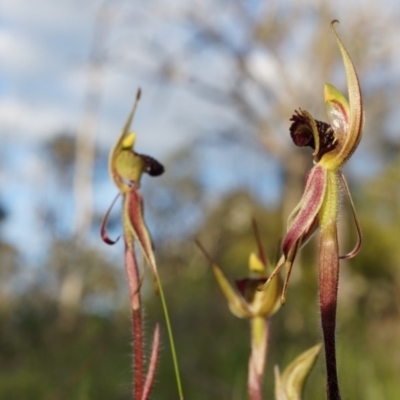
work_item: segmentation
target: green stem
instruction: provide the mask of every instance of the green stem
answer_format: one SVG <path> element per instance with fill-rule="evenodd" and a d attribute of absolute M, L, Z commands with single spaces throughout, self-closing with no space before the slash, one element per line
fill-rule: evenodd
<path fill-rule="evenodd" d="M 167 330 L 170 343 L 173 362 L 176 380 L 177 387 L 179 395 L 179 399 L 182 400 L 184 399 L 181 381 L 179 368 L 176 350 L 174 340 L 168 309 L 163 290 L 159 276 L 156 273 L 155 276 L 159 290 L 160 297 L 165 317 Z"/>
<path fill-rule="evenodd" d="M 250 319 L 251 327 L 251 354 L 249 362 L 248 377 L 248 394 L 250 400 L 262 400 L 262 384 L 266 361 L 268 347 L 269 327 L 269 320 L 263 317 L 255 317 Z"/>

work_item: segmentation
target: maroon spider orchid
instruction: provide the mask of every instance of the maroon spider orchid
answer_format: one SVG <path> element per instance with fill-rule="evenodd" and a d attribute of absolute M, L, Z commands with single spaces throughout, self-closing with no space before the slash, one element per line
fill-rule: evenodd
<path fill-rule="evenodd" d="M 328 380 L 327 384 L 328 398 L 331 400 L 340 398 L 336 367 L 335 338 L 336 312 L 340 259 L 350 259 L 357 254 L 361 246 L 361 231 L 350 192 L 341 168 L 357 148 L 362 135 L 364 119 L 360 85 L 354 66 L 348 53 L 335 30 L 334 24 L 339 21 L 334 20 L 330 25 L 337 41 L 345 68 L 348 90 L 348 101 L 332 84 L 326 84 L 324 91 L 325 101 L 329 124 L 315 120 L 306 110 L 297 110 L 291 119 L 290 135 L 297 146 L 310 146 L 313 150 L 314 167 L 310 170 L 307 176 L 304 192 L 300 201 L 288 218 L 287 231 L 282 244 L 282 256 L 272 274 L 263 286 L 268 285 L 275 275 L 282 267 L 286 267 L 286 276 L 281 299 L 284 304 L 290 274 L 297 252 L 319 227 L 319 292 L 322 327 L 324 340 Z M 341 191 L 345 192 L 349 200 L 358 235 L 356 246 L 349 254 L 339 256 L 337 225 Z"/>

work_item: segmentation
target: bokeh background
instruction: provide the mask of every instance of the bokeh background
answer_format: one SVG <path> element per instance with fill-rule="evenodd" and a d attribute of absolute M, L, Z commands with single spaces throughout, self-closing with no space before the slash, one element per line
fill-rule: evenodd
<path fill-rule="evenodd" d="M 146 218 L 155 242 L 158 264 L 172 316 L 186 399 L 246 399 L 246 378 L 249 349 L 249 323 L 232 317 L 204 259 L 192 241 L 198 237 L 231 279 L 246 277 L 248 256 L 255 248 L 250 219 L 257 219 L 263 240 L 272 262 L 289 213 L 301 196 L 305 173 L 311 164 L 310 151 L 293 147 L 288 132 L 290 118 L 296 108 L 303 108 L 324 121 L 323 85 L 326 80 L 345 90 L 345 77 L 338 49 L 328 23 L 339 18 L 338 30 L 357 67 L 363 91 L 366 114 L 365 135 L 357 152 L 345 168 L 363 228 L 364 245 L 357 259 L 342 263 L 337 330 L 339 375 L 345 399 L 380 400 L 400 399 L 400 338 L 400 144 L 398 107 L 400 103 L 400 7 L 397 1 L 314 1 L 201 0 L 98 1 L 2 0 L 0 8 L 0 399 L 129 399 L 131 391 L 131 359 L 130 315 L 122 258 L 122 242 L 110 248 L 100 241 L 99 223 L 116 193 L 107 175 L 107 153 L 127 117 L 139 85 L 144 93 L 133 125 L 138 135 L 137 150 L 161 160 L 167 171 L 160 179 L 145 177 L 142 188 L 146 206 Z M 273 398 L 273 365 L 285 366 L 297 355 L 321 340 L 317 294 L 316 243 L 312 241 L 304 250 L 293 271 L 286 306 L 273 318 L 269 357 L 265 380 L 265 399 Z M 160 304 L 149 279 L 145 286 L 146 328 L 149 338 L 157 320 L 162 325 L 163 349 L 153 398 L 177 399 L 171 360 Z M 324 363 L 321 355 L 307 383 L 304 399 L 324 399 Z M 342 252 L 352 248 L 355 236 L 348 205 L 344 202 L 340 216 Z M 119 235 L 121 229 L 117 206 L 110 220 L 110 234 Z"/>

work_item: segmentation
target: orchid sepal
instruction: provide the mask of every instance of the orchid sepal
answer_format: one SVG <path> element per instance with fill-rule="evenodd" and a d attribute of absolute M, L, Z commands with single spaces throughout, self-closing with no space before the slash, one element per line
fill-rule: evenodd
<path fill-rule="evenodd" d="M 359 144 L 362 135 L 364 120 L 364 114 L 361 94 L 361 90 L 357 74 L 355 68 L 351 59 L 339 36 L 334 28 L 334 24 L 339 21 L 335 20 L 331 24 L 332 30 L 336 38 L 342 57 L 343 63 L 345 68 L 348 91 L 348 102 L 345 98 L 337 89 L 330 85 L 325 85 L 325 99 L 329 118 L 337 141 L 337 145 L 334 150 L 325 154 L 321 160 L 321 164 L 330 169 L 337 169 L 345 163 L 351 156 Z"/>
<path fill-rule="evenodd" d="M 322 347 L 322 344 L 318 344 L 302 353 L 286 367 L 283 373 L 281 374 L 278 366 L 275 366 L 274 373 L 275 371 L 275 400 L 300 400 L 303 390 L 305 381 L 314 365 Z"/>
<path fill-rule="evenodd" d="M 141 90 L 138 89 L 134 104 L 121 132 L 110 153 L 109 158 L 109 173 L 111 178 L 122 194 L 130 190 L 131 186 L 129 183 L 131 181 L 130 177 L 134 177 L 137 188 L 140 184 L 140 178 L 143 171 L 143 165 L 137 158 L 133 158 L 129 156 L 125 157 L 121 157 L 121 154 L 134 154 L 132 150 L 136 139 L 136 135 L 134 132 L 130 132 L 130 128 L 141 96 Z"/>
<path fill-rule="evenodd" d="M 297 213 L 289 217 L 290 224 L 282 244 L 283 255 L 287 256 L 290 250 L 303 238 L 305 234 L 313 224 L 324 199 L 327 182 L 327 171 L 323 168 L 317 165 L 310 172 L 307 178 L 306 186 L 302 197 L 298 206 L 296 206 Z"/>

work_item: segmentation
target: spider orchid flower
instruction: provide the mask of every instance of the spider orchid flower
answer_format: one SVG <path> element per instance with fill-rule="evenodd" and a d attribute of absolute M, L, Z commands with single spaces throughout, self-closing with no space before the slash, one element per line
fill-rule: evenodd
<path fill-rule="evenodd" d="M 339 272 L 339 259 L 351 259 L 359 252 L 361 245 L 361 231 L 349 190 L 341 168 L 355 151 L 361 139 L 364 120 L 361 91 L 356 71 L 349 55 L 334 27 L 335 20 L 330 23 L 341 54 L 345 69 L 348 89 L 348 100 L 331 84 L 325 84 L 324 95 L 329 123 L 317 121 L 305 110 L 296 111 L 291 120 L 290 134 L 296 146 L 310 146 L 313 150 L 314 167 L 308 173 L 302 198 L 288 218 L 287 231 L 282 244 L 282 256 L 272 274 L 262 288 L 266 287 L 274 276 L 282 267 L 286 267 L 286 275 L 281 300 L 284 304 L 288 281 L 296 253 L 319 227 L 319 291 L 322 327 L 324 340 L 328 379 L 328 399 L 340 399 L 336 368 L 335 339 L 336 310 Z M 346 193 L 350 203 L 358 235 L 357 243 L 350 253 L 340 256 L 337 233 L 337 223 L 341 191 Z"/>
<path fill-rule="evenodd" d="M 144 172 L 152 176 L 159 176 L 164 172 L 164 168 L 160 163 L 150 156 L 137 153 L 133 148 L 136 140 L 136 134 L 129 130 L 141 95 L 140 88 L 137 93 L 136 100 L 120 135 L 113 147 L 110 153 L 109 160 L 109 173 L 119 192 L 112 203 L 103 220 L 101 228 L 101 235 L 104 242 L 111 245 L 116 243 L 119 238 L 115 240 L 110 239 L 106 231 L 106 226 L 109 215 L 114 204 L 120 195 L 123 197 L 123 213 L 122 211 L 124 236 L 126 246 L 129 251 L 134 252 L 133 246 L 135 241 L 139 243 L 145 258 L 152 270 L 154 277 L 157 273 L 157 270 L 153 250 L 152 242 L 143 218 L 143 203 L 141 195 L 139 191 L 141 178 Z"/>
<path fill-rule="evenodd" d="M 248 392 L 250 400 L 262 400 L 262 384 L 267 354 L 267 348 L 269 332 L 269 320 L 279 309 L 281 304 L 280 299 L 281 283 L 278 274 L 274 277 L 264 291 L 258 290 L 259 286 L 267 280 L 269 268 L 262 246 L 256 223 L 253 220 L 253 225 L 258 247 L 258 255 L 254 252 L 250 254 L 248 267 L 249 267 L 250 276 L 236 281 L 233 287 L 221 269 L 212 259 L 200 243 L 196 241 L 197 245 L 209 261 L 213 272 L 219 286 L 228 304 L 229 309 L 236 317 L 241 318 L 249 319 L 251 327 L 251 353 L 249 361 L 248 376 Z"/>
<path fill-rule="evenodd" d="M 149 400 L 154 381 L 158 363 L 160 343 L 160 330 L 157 323 L 154 333 L 147 374 L 144 376 L 143 324 L 140 287 L 143 279 L 139 277 L 139 269 L 135 254 L 135 240 L 139 243 L 147 263 L 150 265 L 157 288 L 159 283 L 151 239 L 143 218 L 143 202 L 139 191 L 142 174 L 147 173 L 152 176 L 158 176 L 164 172 L 163 166 L 151 157 L 137 153 L 133 148 L 135 141 L 135 133 L 129 131 L 141 93 L 139 88 L 134 105 L 121 133 L 110 153 L 109 160 L 109 169 L 110 175 L 119 192 L 106 213 L 101 226 L 101 236 L 104 242 L 110 245 L 115 244 L 119 238 L 115 240 L 110 239 L 106 230 L 107 221 L 112 208 L 119 196 L 123 197 L 123 210 L 122 214 L 125 246 L 125 266 L 127 277 L 132 311 L 133 351 L 134 370 L 133 375 L 134 390 L 133 395 L 134 399 Z"/>

